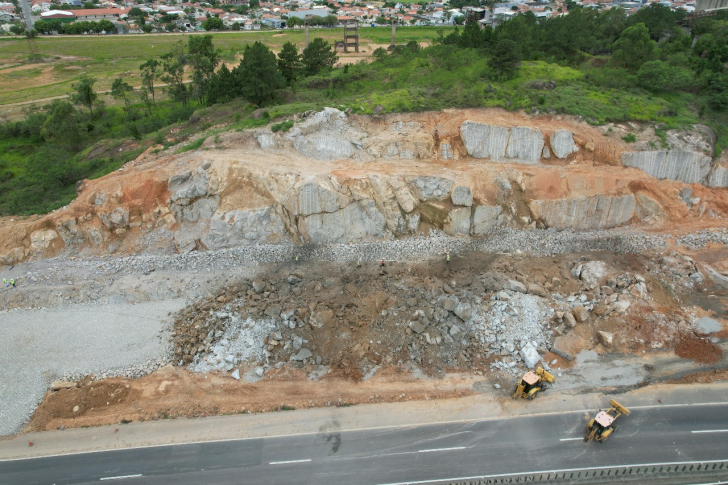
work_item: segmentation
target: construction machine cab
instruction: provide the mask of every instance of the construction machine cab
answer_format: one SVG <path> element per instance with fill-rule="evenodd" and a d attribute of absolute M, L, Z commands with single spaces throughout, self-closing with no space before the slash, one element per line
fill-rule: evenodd
<path fill-rule="evenodd" d="M 546 383 L 553 383 L 555 377 L 540 367 L 534 372 L 528 371 L 523 376 L 518 382 L 514 391 L 514 399 L 520 398 L 530 399 L 534 399 L 539 391 L 545 390 L 547 387 Z"/>
<path fill-rule="evenodd" d="M 610 404 L 611 408 L 606 411 L 599 411 L 594 418 L 589 421 L 586 428 L 586 432 L 584 436 L 584 441 L 588 442 L 593 440 L 602 443 L 612 434 L 616 431 L 617 427 L 614 423 L 619 416 L 624 415 L 629 415 L 630 411 L 615 400 L 611 399 Z"/>

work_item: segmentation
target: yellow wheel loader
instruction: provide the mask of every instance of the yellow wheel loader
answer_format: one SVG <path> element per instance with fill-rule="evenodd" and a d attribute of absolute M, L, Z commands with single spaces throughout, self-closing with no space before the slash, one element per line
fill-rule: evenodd
<path fill-rule="evenodd" d="M 515 399 L 521 398 L 533 400 L 539 391 L 543 391 L 547 389 L 547 383 L 554 383 L 555 377 L 539 366 L 535 372 L 528 371 L 519 381 L 516 385 L 513 397 Z"/>
<path fill-rule="evenodd" d="M 617 427 L 614 423 L 619 416 L 623 415 L 628 416 L 630 411 L 613 399 L 609 401 L 611 408 L 606 411 L 599 411 L 595 417 L 589 421 L 586 428 L 586 432 L 584 436 L 584 441 L 589 442 L 593 440 L 602 443 L 616 431 Z"/>

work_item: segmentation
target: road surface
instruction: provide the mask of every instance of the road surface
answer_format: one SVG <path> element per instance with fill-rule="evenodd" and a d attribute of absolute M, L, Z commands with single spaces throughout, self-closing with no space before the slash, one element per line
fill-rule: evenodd
<path fill-rule="evenodd" d="M 585 413 L 576 412 L 450 424 L 340 432 L 335 421 L 322 423 L 318 434 L 162 446 L 66 455 L 0 462 L 0 484 L 80 484 L 112 480 L 116 483 L 181 485 L 205 483 L 226 484 L 395 484 L 482 476 L 516 472 L 542 471 L 614 465 L 662 463 L 728 459 L 728 408 L 727 404 L 649 406 L 633 410 L 630 416 L 618 418 L 619 430 L 605 444 L 582 442 Z"/>
<path fill-rule="evenodd" d="M 32 30 L 34 27 L 34 20 L 32 14 L 29 0 L 20 0 L 20 4 L 23 12 L 25 23 L 27 30 Z"/>

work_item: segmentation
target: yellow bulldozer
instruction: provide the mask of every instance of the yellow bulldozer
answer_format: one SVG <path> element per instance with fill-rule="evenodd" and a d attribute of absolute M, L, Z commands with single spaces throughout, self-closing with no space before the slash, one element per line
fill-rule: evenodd
<path fill-rule="evenodd" d="M 539 392 L 547 389 L 547 384 L 553 383 L 555 379 L 554 376 L 540 367 L 538 367 L 535 372 L 528 371 L 519 381 L 516 385 L 513 397 L 514 399 L 521 398 L 533 400 Z"/>
<path fill-rule="evenodd" d="M 614 423 L 619 416 L 623 415 L 628 416 L 631 412 L 615 400 L 613 398 L 610 402 L 611 409 L 604 411 L 599 411 L 595 417 L 589 421 L 586 427 L 586 432 L 584 436 L 584 441 L 589 442 L 593 440 L 602 443 L 616 431 L 617 427 Z"/>

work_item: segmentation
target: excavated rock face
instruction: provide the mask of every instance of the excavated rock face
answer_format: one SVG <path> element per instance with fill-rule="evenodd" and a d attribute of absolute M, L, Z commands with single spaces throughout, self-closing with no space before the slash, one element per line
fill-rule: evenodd
<path fill-rule="evenodd" d="M 708 178 L 707 186 L 716 188 L 728 187 L 728 165 L 722 164 L 716 164 L 713 169 Z"/>
<path fill-rule="evenodd" d="M 170 209 L 178 221 L 196 222 L 201 219 L 211 219 L 219 206 L 220 198 L 217 193 L 217 180 L 209 175 L 204 167 L 210 168 L 208 163 L 197 168 L 196 172 L 188 172 L 170 177 L 168 184 L 170 195 Z"/>
<path fill-rule="evenodd" d="M 551 150 L 556 157 L 560 159 L 566 159 L 570 154 L 578 152 L 578 148 L 573 139 L 573 133 L 567 130 L 558 130 L 551 134 L 550 140 Z M 544 158 L 548 158 L 547 154 Z"/>
<path fill-rule="evenodd" d="M 269 206 L 264 208 L 247 210 L 234 210 L 215 214 L 210 221 L 209 232 L 204 241 L 207 247 L 211 249 L 227 248 L 244 245 L 268 243 L 287 239 L 286 231 L 281 219 L 273 207 Z"/>
<path fill-rule="evenodd" d="M 535 219 L 542 221 L 544 226 L 559 229 L 598 229 L 615 227 L 626 224 L 634 215 L 637 206 L 634 194 L 613 197 L 605 196 L 597 196 L 572 199 L 540 200 L 532 201 L 530 207 Z"/>
<path fill-rule="evenodd" d="M 696 189 L 697 198 L 670 182 L 660 182 L 630 170 L 622 170 L 618 164 L 641 169 L 651 177 L 718 187 L 728 187 L 728 164 L 715 162 L 699 150 L 712 148 L 709 136 L 697 129 L 686 134 L 670 133 L 671 150 L 623 152 L 625 144 L 600 141 L 598 130 L 569 122 L 520 117 L 501 127 L 498 113 L 485 115 L 473 111 L 357 117 L 329 108 L 298 121 L 288 133 L 259 130 L 238 135 L 233 144 L 222 144 L 207 152 L 194 152 L 147 161 L 145 171 L 116 173 L 105 187 L 102 180 L 85 183 L 73 207 L 50 220 L 33 222 L 16 234 L 0 231 L 0 263 L 10 264 L 32 256 L 50 255 L 61 248 L 97 248 L 93 251 L 142 251 L 150 248 L 185 251 L 288 242 L 323 244 L 378 240 L 429 234 L 432 228 L 453 236 L 482 237 L 504 228 L 576 230 L 606 229 L 634 223 L 655 224 L 696 214 L 720 219 L 725 203 L 708 188 Z M 592 168 L 594 164 L 609 164 L 609 168 Z M 198 158 L 208 152 L 210 162 Z"/>
<path fill-rule="evenodd" d="M 294 128 L 285 136 L 291 141 L 296 151 L 302 155 L 319 160 L 333 160 L 353 157 L 362 147 L 360 140 L 366 134 L 352 128 L 344 113 L 334 108 L 325 108 L 324 110 L 308 117 L 305 122 Z"/>
<path fill-rule="evenodd" d="M 681 150 L 672 150 L 668 151 L 625 152 L 622 156 L 623 166 L 638 168 L 655 178 L 676 180 L 686 183 L 705 183 L 711 168 L 711 159 L 701 153 Z"/>

